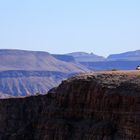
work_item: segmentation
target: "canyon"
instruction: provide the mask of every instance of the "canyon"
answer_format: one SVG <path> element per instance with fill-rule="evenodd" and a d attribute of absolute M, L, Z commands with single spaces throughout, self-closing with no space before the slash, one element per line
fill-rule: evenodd
<path fill-rule="evenodd" d="M 38 93 L 43 94 L 45 94 L 52 88 L 59 85 L 61 81 L 77 73 L 88 71 L 89 70 L 80 64 L 75 62 L 70 56 L 66 56 L 64 57 L 67 61 L 67 62 L 63 59 L 61 60 L 59 56 L 55 56 L 55 57 L 47 52 L 37 51 L 16 50 L 14 48 L 13 50 L 7 49 L 0 49 L 0 98 L 15 96 L 25 96 L 34 95 Z M 56 58 L 58 57 L 59 59 Z"/>
<path fill-rule="evenodd" d="M 140 138 L 140 71 L 109 71 L 109 72 L 87 73 L 77 75 L 65 80 L 57 87 L 50 90 L 47 95 L 42 95 L 27 97 L 18 98 L 0 99 L 0 140 L 139 140 Z"/>
<path fill-rule="evenodd" d="M 136 69 L 136 66 L 140 65 L 139 56 L 140 52 L 139 50 L 135 51 L 118 54 L 111 55 L 106 58 L 97 55 L 93 53 L 77 52 L 70 53 L 66 54 L 51 54 L 47 52 L 39 51 L 15 50 L 17 49 L 0 49 L 0 98 L 5 98 L 13 96 L 17 97 L 34 95 L 38 93 L 42 94 L 46 94 L 50 89 L 59 85 L 61 81 L 69 77 L 78 73 L 82 73 L 91 71 L 110 70 L 114 69 L 121 70 L 132 70 Z"/>

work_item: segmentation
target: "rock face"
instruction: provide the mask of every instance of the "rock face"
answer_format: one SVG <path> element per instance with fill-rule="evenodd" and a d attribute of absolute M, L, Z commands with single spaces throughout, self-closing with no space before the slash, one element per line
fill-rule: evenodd
<path fill-rule="evenodd" d="M 46 94 L 51 88 L 59 85 L 64 78 L 69 77 L 69 76 L 73 74 L 71 74 L 59 72 L 49 71 L 26 71 L 20 70 L 20 71 L 13 70 L 11 71 L 0 71 L 0 98 L 7 98 L 7 96 L 5 95 L 12 96 L 24 96 L 35 95 L 38 93 L 42 94 Z"/>
<path fill-rule="evenodd" d="M 43 94 L 47 92 L 52 88 L 59 85 L 61 81 L 69 77 L 69 75 L 73 75 L 74 74 L 84 72 L 89 70 L 80 64 L 76 62 L 69 56 L 54 56 L 46 52 L 34 51 L 14 50 L 6 50 L 0 49 L 0 94 L 1 94 L 0 98 L 3 97 L 7 97 L 6 94 L 10 96 L 21 96 L 34 95 L 37 93 Z M 68 62 L 64 61 L 64 59 L 69 60 Z"/>
<path fill-rule="evenodd" d="M 42 96 L 41 95 L 32 97 L 24 98 L 8 99 L 0 100 L 0 139 L 3 140 L 139 140 L 140 138 L 140 73 L 135 71 L 133 72 L 114 72 L 94 73 L 90 73 L 81 75 L 74 77 L 62 82 L 60 86 L 54 89 L 50 90 L 49 94 Z"/>

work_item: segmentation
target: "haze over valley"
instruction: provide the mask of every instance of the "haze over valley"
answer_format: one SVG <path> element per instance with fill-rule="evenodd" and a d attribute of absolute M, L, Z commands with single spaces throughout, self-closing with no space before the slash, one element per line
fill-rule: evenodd
<path fill-rule="evenodd" d="M 140 50 L 118 54 L 111 55 L 107 58 L 90 53 L 91 54 L 84 52 L 78 52 L 63 54 L 51 54 L 47 52 L 35 51 L 15 50 L 5 49 L 1 49 L 0 52 L 0 92 L 1 98 L 15 96 L 27 96 L 39 94 L 46 94 L 50 89 L 59 85 L 62 81 L 63 80 L 73 75 L 75 75 L 79 73 L 90 72 L 88 71 L 109 70 L 115 69 L 119 70 L 134 70 L 136 67 L 140 62 Z"/>
<path fill-rule="evenodd" d="M 9 94 L 11 96 L 19 96 L 34 95 L 38 93 L 42 94 L 46 94 L 48 90 L 58 85 L 61 81 L 70 76 L 74 75 L 74 74 L 88 71 L 88 69 L 80 64 L 74 61 L 70 62 L 60 61 L 62 60 L 57 59 L 50 54 L 46 52 L 25 51 L 21 50 L 0 50 L 0 93 L 5 95 Z"/>

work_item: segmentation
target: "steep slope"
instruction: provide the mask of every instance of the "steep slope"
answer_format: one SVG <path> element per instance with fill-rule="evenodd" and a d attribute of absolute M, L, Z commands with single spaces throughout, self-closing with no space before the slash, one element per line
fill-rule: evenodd
<path fill-rule="evenodd" d="M 131 51 L 119 54 L 115 54 L 109 55 L 110 56 L 106 59 L 109 60 L 114 60 L 112 61 L 117 60 L 123 60 L 127 61 L 125 60 L 130 61 L 138 61 L 139 60 L 140 62 L 140 50 L 135 50 L 137 51 Z"/>
<path fill-rule="evenodd" d="M 68 62 L 61 61 L 53 57 L 53 56 L 46 52 L 32 51 L 14 50 L 0 50 L 0 70 L 33 70 L 40 71 L 38 70 L 45 71 L 57 71 L 67 73 L 72 71 L 73 72 L 83 72 L 84 69 L 77 65 L 73 63 L 66 63 Z M 87 70 L 86 68 L 85 70 Z"/>
<path fill-rule="evenodd" d="M 18 96 L 25 96 L 34 95 L 38 93 L 42 94 L 46 94 L 48 90 L 52 89 L 51 88 L 56 86 L 60 84 L 60 82 L 71 75 L 73 74 L 64 73 L 60 72 L 48 71 L 25 71 L 21 70 L 15 71 L 15 70 L 13 71 L 4 71 L 0 72 L 0 91 L 1 95 L 0 98 L 4 98 L 6 96 L 7 98 L 6 93 L 7 95 Z"/>
<path fill-rule="evenodd" d="M 60 86 L 56 88 L 51 90 L 48 95 L 43 96 L 31 97 L 27 98 L 11 99 L 0 100 L 0 139 L 3 140 L 58 140 L 140 140 L 140 77 L 140 73 L 135 71 L 126 72 L 126 71 L 119 72 L 88 73 L 74 77 L 62 82 Z"/>
<path fill-rule="evenodd" d="M 14 96 L 20 96 L 33 95 L 37 93 L 45 94 L 50 89 L 56 86 L 64 79 L 69 77 L 69 75 L 74 75 L 74 74 L 83 72 L 88 71 L 85 67 L 77 63 L 73 62 L 65 62 L 58 59 L 57 59 L 48 53 L 46 52 L 25 51 L 21 50 L 0 50 L 0 93 L 4 95 L 0 97 L 0 98 L 7 95 L 6 94 Z"/>
<path fill-rule="evenodd" d="M 104 57 L 96 55 L 92 53 L 88 54 L 90 53 L 80 52 L 75 52 L 67 54 L 67 55 L 73 56 L 77 62 L 89 62 L 102 61 L 105 59 Z"/>

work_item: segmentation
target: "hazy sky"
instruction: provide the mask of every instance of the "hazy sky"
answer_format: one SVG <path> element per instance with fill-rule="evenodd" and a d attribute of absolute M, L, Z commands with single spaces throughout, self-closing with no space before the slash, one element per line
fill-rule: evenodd
<path fill-rule="evenodd" d="M 77 51 L 81 51 L 92 52 L 97 54 L 106 56 L 111 53 L 116 53 L 140 49 L 140 0 L 0 0 L 0 49 L 4 48 L 36 50 L 40 50 L 47 51 L 53 53 L 64 53 Z"/>

